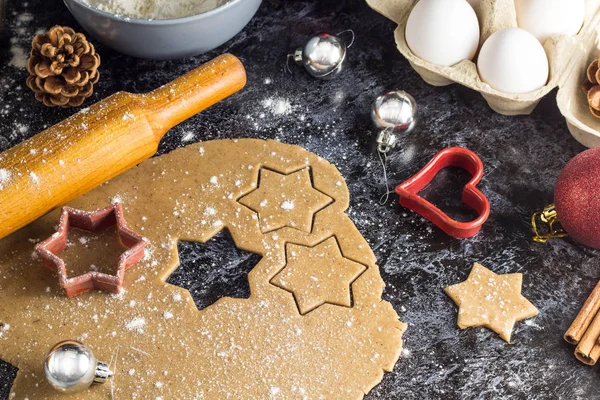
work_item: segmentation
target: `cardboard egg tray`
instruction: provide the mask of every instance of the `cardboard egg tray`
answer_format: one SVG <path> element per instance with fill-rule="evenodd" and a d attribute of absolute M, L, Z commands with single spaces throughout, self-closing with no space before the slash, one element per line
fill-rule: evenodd
<path fill-rule="evenodd" d="M 549 81 L 543 88 L 524 94 L 511 94 L 498 91 L 481 81 L 475 63 L 467 59 L 451 66 L 442 66 L 430 63 L 414 55 L 408 47 L 405 37 L 405 28 L 408 17 L 417 0 L 367 0 L 368 4 L 375 10 L 398 24 L 395 34 L 398 49 L 407 59 L 416 72 L 428 83 L 435 86 L 442 86 L 457 83 L 480 92 L 493 110 L 503 115 L 519 115 L 530 114 L 542 98 L 555 88 L 559 87 L 557 98 L 559 109 L 566 119 L 569 130 L 578 141 L 588 147 L 600 147 L 600 119 L 593 116 L 589 110 L 586 97 L 580 86 L 584 82 L 587 66 L 599 55 L 598 42 L 600 38 L 600 0 L 587 0 L 585 21 L 577 36 L 558 35 L 547 40 L 544 46 L 549 62 Z M 479 47 L 494 32 L 504 28 L 517 26 L 516 12 L 513 0 L 482 0 L 475 8 L 479 21 L 481 33 Z"/>

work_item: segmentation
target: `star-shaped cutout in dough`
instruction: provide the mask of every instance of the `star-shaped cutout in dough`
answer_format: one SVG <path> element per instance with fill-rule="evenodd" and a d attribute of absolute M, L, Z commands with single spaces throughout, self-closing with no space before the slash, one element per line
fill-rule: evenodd
<path fill-rule="evenodd" d="M 145 248 L 148 244 L 148 240 L 132 231 L 127 226 L 120 202 L 103 209 L 90 212 L 67 207 L 63 207 L 57 232 L 49 238 L 35 246 L 35 250 L 42 260 L 45 266 L 58 274 L 59 284 L 65 291 L 68 297 L 73 297 L 90 290 L 102 290 L 113 293 L 120 293 L 123 285 L 125 271 L 143 258 Z M 66 249 L 69 231 L 74 228 L 90 232 L 97 232 L 107 229 L 116 225 L 118 240 L 128 249 L 120 256 L 115 276 L 95 271 L 91 271 L 85 274 L 70 278 L 67 273 L 66 264 L 59 254 Z"/>
<path fill-rule="evenodd" d="M 485 326 L 499 334 L 506 342 L 510 342 L 512 332 L 515 322 L 538 315 L 538 310 L 521 294 L 522 282 L 522 273 L 498 275 L 479 264 L 475 263 L 466 281 L 446 288 L 445 291 L 459 307 L 457 325 L 462 329 L 469 327 Z"/>
<path fill-rule="evenodd" d="M 310 233 L 312 229 L 314 214 L 331 204 L 334 200 L 313 187 L 310 174 L 310 167 L 286 175 L 264 168 L 260 170 L 259 184 L 257 188 L 237 201 L 258 214 L 261 232 L 266 233 L 285 227 L 292 227 Z"/>
<path fill-rule="evenodd" d="M 291 243 L 286 245 L 286 256 L 287 262 L 284 268 L 270 280 L 272 284 L 293 294 L 297 304 L 300 314 L 304 315 L 326 303 L 347 307 L 352 307 L 351 284 L 367 270 L 366 266 L 343 257 L 335 236 L 313 247 L 308 247 Z"/>

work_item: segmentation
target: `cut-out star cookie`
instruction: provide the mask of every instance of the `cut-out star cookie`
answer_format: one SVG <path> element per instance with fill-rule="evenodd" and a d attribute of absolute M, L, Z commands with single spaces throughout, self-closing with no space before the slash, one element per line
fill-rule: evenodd
<path fill-rule="evenodd" d="M 326 303 L 347 307 L 352 307 L 351 284 L 366 271 L 367 267 L 344 257 L 334 236 L 313 247 L 306 247 L 301 245 L 291 244 L 286 245 L 286 256 L 287 262 L 284 268 L 271 280 L 272 284 L 293 294 L 299 309 L 300 314 L 304 315 Z"/>
<path fill-rule="evenodd" d="M 312 228 L 314 214 L 332 203 L 333 199 L 314 188 L 311 181 L 310 169 L 308 167 L 288 175 L 278 173 L 265 168 L 261 169 L 258 188 L 239 199 L 240 203 L 249 208 L 258 214 L 261 232 L 266 233 L 285 227 L 292 227 L 310 233 Z"/>
<path fill-rule="evenodd" d="M 512 332 L 515 322 L 538 315 L 538 310 L 521 294 L 522 282 L 522 273 L 498 275 L 479 264 L 475 263 L 467 280 L 461 283 L 447 287 L 445 291 L 459 308 L 457 325 L 461 328 L 484 326 L 499 334 L 506 342 L 510 342 Z"/>

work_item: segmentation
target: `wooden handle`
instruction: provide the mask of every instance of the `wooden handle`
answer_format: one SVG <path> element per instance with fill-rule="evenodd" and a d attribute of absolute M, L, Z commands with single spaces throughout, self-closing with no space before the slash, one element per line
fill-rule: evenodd
<path fill-rule="evenodd" d="M 171 83 L 148 94 L 138 95 L 121 92 L 95 104 L 0 155 L 0 238 L 5 237 L 55 208 L 64 204 L 102 184 L 153 155 L 156 151 L 160 140 L 170 128 L 243 88 L 246 82 L 245 71 L 240 61 L 232 55 L 223 55 L 179 78 Z"/>
<path fill-rule="evenodd" d="M 242 63 L 233 55 L 225 54 L 199 67 L 174 81 L 143 96 L 148 104 L 148 120 L 156 131 L 166 133 L 169 129 L 195 115 L 205 109 L 242 89 L 246 83 L 246 74 Z"/>

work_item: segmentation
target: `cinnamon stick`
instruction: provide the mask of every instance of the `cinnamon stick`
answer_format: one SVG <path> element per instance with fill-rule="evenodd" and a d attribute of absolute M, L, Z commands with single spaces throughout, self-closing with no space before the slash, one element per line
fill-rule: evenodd
<path fill-rule="evenodd" d="M 600 355 L 600 345 L 598 342 L 600 335 L 600 313 L 597 313 L 592 322 L 581 339 L 575 351 L 575 355 L 577 359 L 586 364 L 591 366 L 595 365 Z"/>
<path fill-rule="evenodd" d="M 588 365 L 590 366 L 594 366 L 600 356 L 600 345 L 595 345 L 592 349 L 590 353 L 586 355 L 577 351 L 577 349 L 576 348 L 575 354 L 576 358 L 583 363 Z"/>
<path fill-rule="evenodd" d="M 600 283 L 599 281 L 586 301 L 570 327 L 564 335 L 564 339 L 569 343 L 578 345 L 590 327 L 590 325 L 600 310 Z M 598 334 L 594 339 L 594 344 L 600 333 L 600 328 L 599 326 Z"/>

